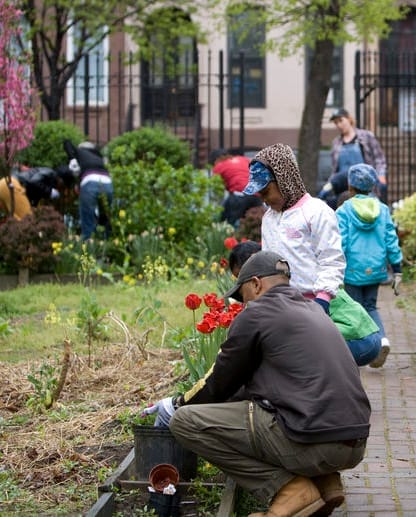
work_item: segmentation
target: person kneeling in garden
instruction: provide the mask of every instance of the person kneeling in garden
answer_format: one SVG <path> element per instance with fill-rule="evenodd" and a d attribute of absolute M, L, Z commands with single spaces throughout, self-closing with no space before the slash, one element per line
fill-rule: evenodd
<path fill-rule="evenodd" d="M 369 433 L 370 404 L 360 379 L 359 370 L 339 330 L 318 304 L 306 298 L 296 289 L 289 285 L 290 272 L 288 262 L 272 251 L 259 251 L 250 257 L 241 268 L 235 286 L 224 295 L 247 303 L 245 309 L 235 317 L 214 364 L 208 373 L 186 393 L 159 401 L 156 405 L 158 412 L 156 424 L 168 426 L 179 443 L 215 465 L 270 508 L 264 513 L 254 513 L 249 517 L 271 516 L 275 517 L 328 515 L 345 500 L 339 471 L 355 467 L 363 458 Z"/>
<path fill-rule="evenodd" d="M 377 358 L 381 350 L 382 336 L 379 328 L 363 306 L 348 295 L 344 288 L 340 287 L 337 292 L 336 296 L 330 300 L 328 314 L 343 336 L 358 366 L 365 366 L 369 364 Z M 259 243 L 248 240 L 237 244 L 231 251 L 229 257 L 229 268 L 234 277 L 238 277 L 239 272 L 242 266 L 249 257 L 254 253 L 260 251 L 261 247 Z"/>

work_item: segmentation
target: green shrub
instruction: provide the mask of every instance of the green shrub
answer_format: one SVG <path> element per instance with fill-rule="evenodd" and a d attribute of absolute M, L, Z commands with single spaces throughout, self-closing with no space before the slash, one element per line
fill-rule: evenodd
<path fill-rule="evenodd" d="M 398 232 L 403 253 L 405 260 L 413 264 L 416 262 L 416 193 L 408 197 L 407 197 L 394 208 L 393 214 L 393 218 L 398 227 Z"/>
<path fill-rule="evenodd" d="M 64 139 L 70 139 L 76 145 L 86 139 L 81 130 L 75 125 L 62 121 L 48 121 L 46 122 L 40 122 L 35 126 L 34 133 L 34 138 L 31 145 L 22 150 L 18 155 L 18 160 L 22 163 L 30 167 L 41 166 L 55 168 L 69 161 L 63 146 Z"/>
<path fill-rule="evenodd" d="M 140 160 L 150 163 L 155 163 L 158 158 L 164 158 L 174 167 L 178 168 L 183 166 L 190 162 L 190 151 L 189 144 L 181 140 L 171 132 L 160 127 L 145 127 L 133 131 L 127 132 L 115 138 L 109 142 L 106 148 L 106 154 L 110 165 L 114 166 L 118 165 L 123 166 L 134 164 Z"/>
<path fill-rule="evenodd" d="M 162 158 L 158 158 L 152 166 L 141 161 L 127 166 L 119 166 L 111 168 L 116 200 L 113 204 L 113 229 L 117 230 L 117 221 L 121 208 L 126 214 L 123 224 L 123 235 L 139 235 L 155 228 L 164 241 L 183 246 L 187 249 L 194 244 L 197 237 L 204 235 L 218 217 L 221 210 L 220 201 L 223 191 L 222 179 L 218 176 L 208 177 L 205 172 L 195 169 L 189 165 L 176 169 Z"/>

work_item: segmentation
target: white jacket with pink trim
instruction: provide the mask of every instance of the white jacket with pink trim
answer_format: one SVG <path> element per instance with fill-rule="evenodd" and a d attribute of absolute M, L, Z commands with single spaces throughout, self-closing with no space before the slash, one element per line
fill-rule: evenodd
<path fill-rule="evenodd" d="M 342 249 L 341 238 L 335 213 L 326 203 L 306 193 L 294 206 L 282 212 L 277 212 L 269 208 L 262 218 L 262 249 L 276 252 L 289 262 L 292 275 L 290 283 L 305 295 L 325 294 L 327 299 L 333 298 L 344 281 L 345 259 Z"/>

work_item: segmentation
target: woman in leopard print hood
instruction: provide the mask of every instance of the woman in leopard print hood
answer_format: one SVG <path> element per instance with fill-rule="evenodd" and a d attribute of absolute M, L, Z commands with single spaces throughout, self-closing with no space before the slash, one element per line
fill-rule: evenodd
<path fill-rule="evenodd" d="M 337 220 L 334 212 L 325 202 L 313 197 L 306 191 L 293 150 L 287 145 L 278 143 L 263 149 L 256 154 L 250 165 L 250 179 L 243 193 L 252 195 L 258 193 L 268 208 L 262 219 L 262 249 L 273 251 L 284 257 L 290 264 L 292 273 L 291 284 L 299 289 L 306 297 L 315 299 L 328 313 L 329 302 L 336 294 L 344 279 L 345 262 Z"/>

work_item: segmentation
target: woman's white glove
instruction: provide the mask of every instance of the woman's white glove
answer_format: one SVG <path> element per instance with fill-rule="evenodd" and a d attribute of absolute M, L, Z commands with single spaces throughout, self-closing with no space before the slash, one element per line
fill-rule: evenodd
<path fill-rule="evenodd" d="M 173 404 L 174 397 L 170 397 L 162 399 L 155 404 L 151 406 L 144 409 L 143 412 L 146 415 L 152 414 L 158 412 L 154 425 L 160 427 L 168 427 L 171 418 L 175 411 Z"/>
<path fill-rule="evenodd" d="M 402 281 L 402 273 L 394 273 L 393 275 L 392 288 L 394 291 L 394 293 L 396 296 L 400 294 L 400 292 L 399 287 Z"/>

